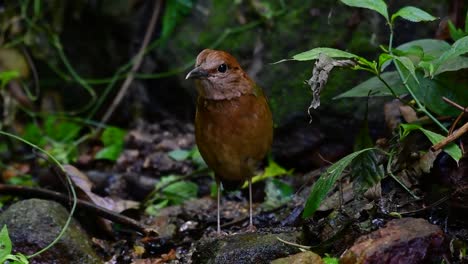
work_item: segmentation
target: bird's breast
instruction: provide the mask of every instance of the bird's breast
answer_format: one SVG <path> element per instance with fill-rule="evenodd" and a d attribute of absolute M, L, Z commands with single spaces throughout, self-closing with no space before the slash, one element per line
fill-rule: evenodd
<path fill-rule="evenodd" d="M 197 144 L 202 155 L 207 163 L 221 179 L 232 180 L 244 180 L 252 175 L 257 163 L 261 161 L 270 149 L 273 133 L 272 116 L 265 97 L 263 95 L 257 96 L 251 94 L 242 96 L 229 100 L 211 100 L 198 97 L 196 118 L 195 123 Z"/>

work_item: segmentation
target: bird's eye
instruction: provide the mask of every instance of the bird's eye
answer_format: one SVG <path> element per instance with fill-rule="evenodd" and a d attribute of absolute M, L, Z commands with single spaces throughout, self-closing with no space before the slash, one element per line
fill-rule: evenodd
<path fill-rule="evenodd" d="M 224 73 L 224 71 L 225 73 L 227 69 L 227 65 L 225 63 L 221 64 L 218 68 L 218 72 Z"/>

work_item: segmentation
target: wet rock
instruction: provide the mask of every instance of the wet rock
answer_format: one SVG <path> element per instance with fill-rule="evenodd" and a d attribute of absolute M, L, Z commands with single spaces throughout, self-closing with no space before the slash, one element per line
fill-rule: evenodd
<path fill-rule="evenodd" d="M 253 233 L 246 233 L 226 236 L 218 238 L 204 238 L 195 244 L 192 259 L 193 263 L 220 263 L 227 264 L 234 263 L 238 264 L 245 263 L 270 263 L 272 260 L 290 255 L 300 251 L 297 247 L 285 244 L 277 239 L 278 237 L 286 241 L 294 243 L 300 243 L 300 232 L 294 231 L 278 231 L 280 232 L 263 233 L 259 232 Z"/>
<path fill-rule="evenodd" d="M 324 263 L 320 256 L 313 252 L 309 251 L 305 251 L 300 253 L 283 258 L 280 258 L 275 260 L 270 263 L 272 264 L 322 264 Z"/>
<path fill-rule="evenodd" d="M 7 225 L 12 242 L 14 251 L 27 255 L 34 253 L 46 246 L 56 238 L 67 219 L 68 215 L 68 211 L 61 205 L 55 202 L 37 199 L 30 199 L 21 201 L 14 204 L 0 215 L 0 226 Z M 31 259 L 29 263 L 75 263 L 79 264 L 96 263 L 103 263 L 92 249 L 91 242 L 76 221 L 72 221 L 64 235 L 58 243 L 52 248 L 36 257 Z"/>
<path fill-rule="evenodd" d="M 391 221 L 383 228 L 361 237 L 355 242 L 353 246 L 343 253 L 340 259 L 340 263 L 346 264 L 355 263 L 403 263 L 407 264 L 416 263 L 426 263 L 429 261 L 439 261 L 448 250 L 444 234 L 438 226 L 430 224 L 425 219 L 408 218 L 404 218 Z"/>

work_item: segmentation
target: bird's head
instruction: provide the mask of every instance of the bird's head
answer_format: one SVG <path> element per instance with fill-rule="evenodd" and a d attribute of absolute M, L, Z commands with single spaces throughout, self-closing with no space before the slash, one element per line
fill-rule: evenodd
<path fill-rule="evenodd" d="M 222 100 L 235 98 L 245 94 L 253 93 L 253 88 L 255 85 L 253 82 L 242 69 L 236 59 L 227 52 L 216 50 L 205 49 L 197 56 L 195 68 L 187 74 L 186 79 L 195 79 L 197 83 L 197 87 L 199 95 L 207 99 Z"/>

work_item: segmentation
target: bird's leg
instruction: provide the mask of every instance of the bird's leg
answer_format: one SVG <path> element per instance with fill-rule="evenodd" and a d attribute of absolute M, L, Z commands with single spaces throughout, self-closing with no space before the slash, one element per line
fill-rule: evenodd
<path fill-rule="evenodd" d="M 249 191 L 249 225 L 247 229 L 247 231 L 252 231 L 250 232 L 256 231 L 256 227 L 253 224 L 253 219 L 252 214 L 253 216 L 252 203 L 252 179 L 250 178 L 248 179 Z"/>
<path fill-rule="evenodd" d="M 220 183 L 221 182 L 217 181 L 217 232 L 219 236 L 221 234 L 220 221 L 220 202 L 221 192 Z"/>

